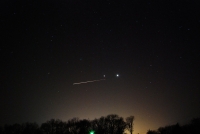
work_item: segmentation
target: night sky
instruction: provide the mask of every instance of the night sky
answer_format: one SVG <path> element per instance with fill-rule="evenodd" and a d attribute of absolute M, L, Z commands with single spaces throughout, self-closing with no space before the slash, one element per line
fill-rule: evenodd
<path fill-rule="evenodd" d="M 157 129 L 158 127 L 177 123 L 184 123 L 196 117 L 200 117 L 200 51 L 199 47 L 200 43 L 200 5 L 198 0 L 124 0 L 45 0 L 22 0 L 20 1 L 12 0 L 0 2 L 0 62 L 0 124 L 8 124 L 30 122 L 42 123 L 53 118 L 65 121 L 74 117 L 91 120 L 110 114 L 117 114 L 125 118 L 131 115 L 135 116 L 134 127 L 134 133 L 144 134 L 149 129 Z M 105 79 L 88 83 L 73 85 L 73 83 L 96 80 Z M 119 73 L 119 77 L 115 76 Z"/>

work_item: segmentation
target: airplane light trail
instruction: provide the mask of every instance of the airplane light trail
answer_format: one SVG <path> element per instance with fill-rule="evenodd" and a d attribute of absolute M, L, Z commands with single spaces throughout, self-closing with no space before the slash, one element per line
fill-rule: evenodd
<path fill-rule="evenodd" d="M 73 85 L 84 84 L 93 82 L 105 80 L 107 79 L 100 79 L 98 80 L 86 81 L 85 82 L 73 83 Z"/>

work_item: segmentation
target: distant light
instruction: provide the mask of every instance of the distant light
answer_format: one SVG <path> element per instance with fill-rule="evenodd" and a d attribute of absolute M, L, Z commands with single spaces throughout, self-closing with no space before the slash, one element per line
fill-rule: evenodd
<path fill-rule="evenodd" d="M 116 77 L 119 77 L 119 74 L 116 74 Z"/>
<path fill-rule="evenodd" d="M 105 75 L 102 76 L 105 77 Z"/>
<path fill-rule="evenodd" d="M 94 131 L 90 131 L 90 134 L 94 134 Z"/>

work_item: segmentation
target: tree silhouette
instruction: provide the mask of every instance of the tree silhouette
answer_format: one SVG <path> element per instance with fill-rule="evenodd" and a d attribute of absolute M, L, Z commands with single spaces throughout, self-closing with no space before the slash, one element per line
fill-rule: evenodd
<path fill-rule="evenodd" d="M 159 134 L 157 131 L 153 130 L 149 130 L 148 129 L 147 134 Z"/>
<path fill-rule="evenodd" d="M 163 127 L 159 127 L 157 131 L 152 130 L 148 130 L 147 133 L 148 134 L 199 134 L 200 132 L 200 118 L 194 118 L 196 119 L 192 119 L 190 123 L 182 126 L 181 127 L 178 123 L 174 125 L 171 125 Z"/>
<path fill-rule="evenodd" d="M 200 133 L 200 118 L 195 118 L 191 120 L 191 129 L 193 133 Z"/>
<path fill-rule="evenodd" d="M 133 126 L 134 116 L 130 116 L 126 118 L 126 121 L 127 127 L 126 127 L 128 131 L 132 134 L 133 132 Z"/>
<path fill-rule="evenodd" d="M 92 129 L 95 131 L 95 134 L 106 134 L 105 118 L 106 117 L 101 117 L 98 119 L 94 119 L 91 124 Z"/>
<path fill-rule="evenodd" d="M 47 122 L 42 124 L 40 128 L 43 133 L 46 134 L 60 134 L 64 133 L 65 129 L 63 128 L 65 128 L 65 124 L 60 120 L 59 119 L 55 120 L 56 119 L 50 119 L 52 120 L 48 121 Z"/>
<path fill-rule="evenodd" d="M 120 117 L 116 122 L 116 126 L 117 130 L 116 128 L 116 134 L 122 134 L 124 131 L 126 127 L 126 123 L 124 121 L 122 117 Z"/>
<path fill-rule="evenodd" d="M 21 125 L 16 123 L 17 124 L 11 125 L 5 125 L 4 128 L 4 132 L 7 134 L 21 134 L 23 131 L 23 129 Z"/>
<path fill-rule="evenodd" d="M 74 118 L 70 120 L 68 120 L 67 125 L 67 127 L 66 134 L 79 134 L 80 128 L 78 127 L 79 119 L 78 118 Z"/>
<path fill-rule="evenodd" d="M 133 133 L 133 126 L 134 116 L 127 117 L 125 122 L 122 117 L 119 116 L 115 114 L 111 114 L 109 115 L 100 117 L 99 119 L 95 119 L 91 121 L 86 119 L 80 120 L 77 118 L 73 118 L 69 120 L 66 122 L 64 122 L 58 119 L 57 120 L 53 119 L 41 124 L 40 128 L 37 123 L 28 123 L 8 125 L 4 125 L 4 127 L 0 127 L 0 134 L 88 134 L 93 131 L 96 134 L 123 134 L 125 130 L 129 130 L 130 133 Z M 200 134 L 200 118 L 195 118 L 188 124 L 181 126 L 178 123 L 173 125 L 169 125 L 164 127 L 160 127 L 156 130 L 149 130 L 148 129 L 147 134 Z"/>
<path fill-rule="evenodd" d="M 22 124 L 23 128 L 23 133 L 21 134 L 40 134 L 41 133 L 39 128 L 38 124 L 34 123 L 24 123 L 26 124 Z"/>
<path fill-rule="evenodd" d="M 194 134 L 200 133 L 200 128 L 199 130 L 200 126 L 200 118 L 195 118 L 191 120 L 190 124 L 184 125 L 182 128 L 182 130 L 183 134 L 189 134 L 187 133 Z"/>
<path fill-rule="evenodd" d="M 177 134 L 181 133 L 181 128 L 179 124 L 178 123 L 174 125 L 171 125 L 163 127 L 158 128 L 158 132 L 161 134 Z"/>
<path fill-rule="evenodd" d="M 91 129 L 91 125 L 90 121 L 89 121 L 85 119 L 84 120 L 80 120 L 77 124 L 77 126 L 79 130 L 79 134 L 88 134 Z"/>
<path fill-rule="evenodd" d="M 95 132 L 95 134 L 121 134 L 123 133 L 126 126 L 126 124 L 123 119 L 124 118 L 117 116 L 119 115 L 113 114 L 111 114 L 104 117 L 103 116 L 98 119 L 94 119 L 91 123 L 91 127 Z"/>
<path fill-rule="evenodd" d="M 40 126 L 41 131 L 45 134 L 51 134 L 51 125 L 50 124 L 46 122 L 47 123 L 42 123 L 41 128 Z"/>
<path fill-rule="evenodd" d="M 3 134 L 3 128 L 4 127 L 0 126 L 0 134 Z"/>
<path fill-rule="evenodd" d="M 88 134 L 93 131 L 94 131 L 95 134 L 123 134 L 123 133 L 127 126 L 127 122 L 124 121 L 123 118 L 115 114 L 111 114 L 109 115 L 100 117 L 99 119 L 95 119 L 91 121 L 86 119 L 80 120 L 77 118 L 73 118 L 69 120 L 66 122 L 64 122 L 58 119 L 57 120 L 53 119 L 52 119 L 41 124 L 40 128 L 39 125 L 35 123 L 28 123 L 9 125 L 5 125 L 4 127 L 0 127 L 0 134 Z"/>
<path fill-rule="evenodd" d="M 118 134 L 123 133 L 124 130 L 126 126 L 126 124 L 123 120 L 123 118 L 118 116 L 119 115 L 114 114 L 110 114 L 112 115 L 109 115 L 105 118 L 107 129 L 108 134 Z"/>

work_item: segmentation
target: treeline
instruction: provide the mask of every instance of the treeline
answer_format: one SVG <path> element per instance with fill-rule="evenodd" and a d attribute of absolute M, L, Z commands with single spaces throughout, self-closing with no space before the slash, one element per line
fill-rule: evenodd
<path fill-rule="evenodd" d="M 46 122 L 41 124 L 40 126 L 36 123 L 25 123 L 21 124 L 5 125 L 1 127 L 0 128 L 0 134 L 122 134 L 126 130 L 132 133 L 133 129 L 133 126 L 134 116 L 127 117 L 125 122 L 122 117 L 121 117 L 115 114 L 111 114 L 109 115 L 100 117 L 99 119 L 89 120 L 85 120 L 87 119 L 80 120 L 76 118 L 71 119 L 66 122 L 63 121 L 58 119 L 52 119 Z"/>
<path fill-rule="evenodd" d="M 180 126 L 178 123 L 176 124 L 163 127 L 160 127 L 156 130 L 149 130 L 148 129 L 147 134 L 200 134 L 200 118 L 194 118 L 196 119 L 192 119 L 188 124 Z"/>

